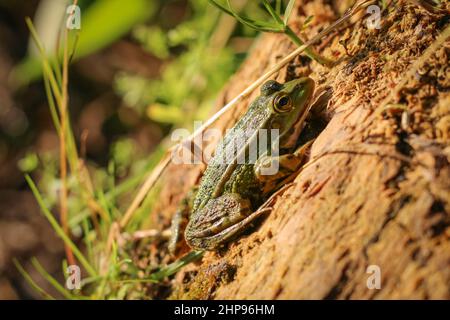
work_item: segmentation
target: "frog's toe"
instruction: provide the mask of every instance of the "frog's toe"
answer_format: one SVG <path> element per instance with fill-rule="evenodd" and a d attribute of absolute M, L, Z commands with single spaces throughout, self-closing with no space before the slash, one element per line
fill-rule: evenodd
<path fill-rule="evenodd" d="M 226 243 L 233 239 L 246 229 L 255 219 L 266 213 L 271 211 L 271 208 L 264 208 L 264 209 L 253 212 L 243 219 L 216 234 L 204 237 L 196 237 L 195 235 L 186 233 L 185 237 L 187 242 L 191 248 L 198 250 L 216 250 L 222 246 Z"/>

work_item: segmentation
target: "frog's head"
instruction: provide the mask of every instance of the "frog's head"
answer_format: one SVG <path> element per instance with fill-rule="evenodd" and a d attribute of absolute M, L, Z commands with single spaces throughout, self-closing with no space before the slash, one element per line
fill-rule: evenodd
<path fill-rule="evenodd" d="M 295 144 L 299 135 L 310 106 L 310 101 L 313 95 L 315 86 L 314 81 L 310 78 L 304 77 L 281 84 L 273 80 L 267 81 L 261 88 L 261 95 L 268 97 L 268 105 L 271 114 L 270 119 L 267 124 L 267 129 L 279 129 L 280 138 L 280 147 L 283 148 L 293 147 Z"/>

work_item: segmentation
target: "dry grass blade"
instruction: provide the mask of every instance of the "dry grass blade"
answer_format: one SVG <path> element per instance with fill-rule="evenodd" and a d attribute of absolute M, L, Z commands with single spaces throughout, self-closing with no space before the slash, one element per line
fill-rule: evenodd
<path fill-rule="evenodd" d="M 120 227 L 123 228 L 127 225 L 136 209 L 138 208 L 148 193 L 155 184 L 156 182 L 167 167 L 171 159 L 169 151 L 165 156 L 152 172 L 149 176 L 144 183 L 123 217 L 120 222 Z"/>
<path fill-rule="evenodd" d="M 294 0 L 290 0 L 286 8 L 283 19 L 285 25 L 287 25 L 293 9 L 294 5 L 296 1 Z"/>
<path fill-rule="evenodd" d="M 68 30 L 66 29 L 64 33 L 64 51 L 63 62 L 62 95 L 60 106 L 60 120 L 61 126 L 59 131 L 60 153 L 60 173 L 62 185 L 60 193 L 60 207 L 61 223 L 64 231 L 69 237 L 70 231 L 68 224 L 68 215 L 67 200 L 68 196 L 67 183 L 67 166 L 66 141 L 67 124 L 68 118 L 67 112 L 68 98 L 68 88 L 67 90 L 68 82 Z M 69 247 L 65 245 L 66 256 L 69 264 L 75 265 L 76 263 L 73 253 Z"/>

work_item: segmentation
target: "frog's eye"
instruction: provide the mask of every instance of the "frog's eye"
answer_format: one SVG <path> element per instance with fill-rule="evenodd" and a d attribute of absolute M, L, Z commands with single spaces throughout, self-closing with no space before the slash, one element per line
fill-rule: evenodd
<path fill-rule="evenodd" d="M 291 99 L 288 95 L 284 94 L 283 94 L 276 97 L 275 97 L 273 105 L 274 106 L 274 110 L 279 113 L 283 113 L 291 111 L 292 107 L 292 101 Z"/>

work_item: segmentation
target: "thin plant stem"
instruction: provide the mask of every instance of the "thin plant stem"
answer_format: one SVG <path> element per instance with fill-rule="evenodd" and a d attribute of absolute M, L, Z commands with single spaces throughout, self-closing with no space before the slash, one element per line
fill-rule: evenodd
<path fill-rule="evenodd" d="M 332 65 L 333 61 L 324 57 L 320 56 L 314 49 L 314 48 L 311 47 L 304 51 L 307 53 L 307 56 L 315 60 L 320 64 L 329 66 Z M 285 33 L 289 38 L 290 40 L 298 46 L 302 46 L 304 43 L 296 33 L 288 26 L 287 25 L 285 29 Z"/>

